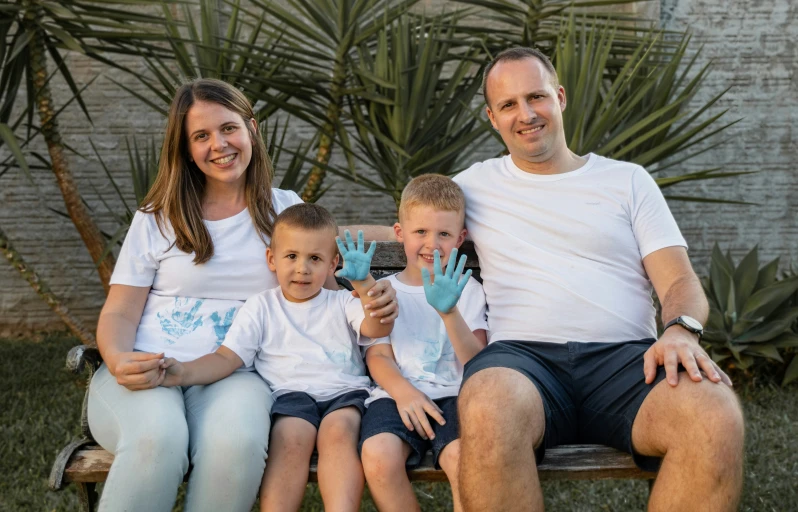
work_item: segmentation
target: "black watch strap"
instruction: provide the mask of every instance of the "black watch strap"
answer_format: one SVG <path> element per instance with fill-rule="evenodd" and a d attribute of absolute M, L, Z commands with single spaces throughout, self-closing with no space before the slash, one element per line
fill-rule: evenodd
<path fill-rule="evenodd" d="M 663 331 L 674 325 L 679 325 L 688 331 L 694 333 L 698 335 L 699 340 L 703 337 L 703 329 L 698 329 L 689 325 L 688 323 L 683 320 L 681 316 L 680 316 L 673 319 L 664 325 Z"/>

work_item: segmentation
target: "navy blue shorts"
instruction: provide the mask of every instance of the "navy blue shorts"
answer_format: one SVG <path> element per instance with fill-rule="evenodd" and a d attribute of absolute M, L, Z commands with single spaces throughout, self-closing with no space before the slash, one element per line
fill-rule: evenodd
<path fill-rule="evenodd" d="M 432 449 L 435 467 L 439 469 L 438 458 L 445 447 L 450 443 L 459 438 L 457 411 L 457 397 L 446 397 L 432 401 L 443 411 L 445 425 L 441 425 L 431 418 L 429 420 L 435 434 L 435 440 L 425 440 L 415 431 L 408 430 L 401 418 L 394 400 L 390 398 L 383 398 L 370 403 L 362 420 L 360 439 L 358 448 L 361 452 L 363 443 L 369 438 L 382 433 L 392 433 L 410 445 L 412 451 L 406 462 L 406 468 L 412 469 L 420 465 L 427 450 Z"/>
<path fill-rule="evenodd" d="M 282 415 L 304 419 L 318 429 L 323 418 L 330 413 L 341 408 L 352 406 L 357 408 L 362 416 L 365 410 L 365 400 L 370 396 L 366 390 L 358 390 L 345 393 L 327 401 L 317 401 L 308 394 L 301 392 L 292 392 L 279 396 L 274 402 L 271 413 L 273 418 L 278 415 Z"/>
<path fill-rule="evenodd" d="M 480 370 L 496 367 L 513 369 L 523 374 L 534 383 L 542 398 L 545 414 L 545 429 L 543 442 L 535 453 L 538 464 L 543 460 L 546 448 L 564 444 L 597 444 L 609 446 L 631 454 L 637 466 L 645 471 L 657 471 L 661 462 L 660 458 L 640 455 L 633 450 L 631 437 L 632 425 L 639 409 L 647 395 L 665 376 L 664 367 L 660 366 L 653 384 L 646 384 L 643 369 L 643 355 L 656 340 L 645 339 L 615 343 L 581 342 L 558 343 L 515 341 L 500 341 L 491 344 L 469 361 L 464 368 L 463 383 Z"/>

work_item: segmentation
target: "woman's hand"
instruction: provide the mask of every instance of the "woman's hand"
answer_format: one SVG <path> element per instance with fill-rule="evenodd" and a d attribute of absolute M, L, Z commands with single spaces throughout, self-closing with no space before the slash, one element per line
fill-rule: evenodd
<path fill-rule="evenodd" d="M 396 298 L 396 293 L 391 284 L 387 279 L 383 279 L 376 282 L 374 286 L 368 291 L 368 296 L 373 299 L 363 307 L 369 312 L 371 317 L 380 318 L 380 323 L 384 324 L 393 322 L 399 316 L 399 307 Z M 352 295 L 359 298 L 357 292 L 353 291 Z"/>
<path fill-rule="evenodd" d="M 166 373 L 162 366 L 164 362 L 164 353 L 155 354 L 144 352 L 121 352 L 106 358 L 106 364 L 111 374 L 115 376 L 118 383 L 132 391 L 155 388 L 163 382 Z"/>

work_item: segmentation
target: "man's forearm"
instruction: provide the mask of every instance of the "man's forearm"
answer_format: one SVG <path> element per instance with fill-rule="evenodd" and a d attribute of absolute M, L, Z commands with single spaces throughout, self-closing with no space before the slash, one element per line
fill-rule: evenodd
<path fill-rule="evenodd" d="M 708 317 L 709 307 L 705 294 L 698 278 L 692 272 L 688 275 L 684 275 L 672 284 L 665 296 L 660 298 L 662 309 L 662 320 L 664 324 L 682 315 L 688 315 L 705 324 Z"/>
<path fill-rule="evenodd" d="M 343 239 L 345 230 L 349 230 L 352 233 L 357 233 L 358 230 L 362 230 L 364 234 L 364 240 L 368 241 L 372 240 L 381 241 L 395 241 L 395 236 L 392 226 L 368 225 L 352 225 L 339 227 L 339 236 Z"/>

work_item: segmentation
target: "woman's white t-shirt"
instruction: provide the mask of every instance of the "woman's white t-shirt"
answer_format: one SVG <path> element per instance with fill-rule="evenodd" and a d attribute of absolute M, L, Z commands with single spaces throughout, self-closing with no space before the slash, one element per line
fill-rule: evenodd
<path fill-rule="evenodd" d="M 185 253 L 173 246 L 174 236 L 167 218 L 163 235 L 159 229 L 154 214 L 136 212 L 116 263 L 111 283 L 151 288 L 137 330 L 134 349 L 153 353 L 164 352 L 166 357 L 173 357 L 180 361 L 189 361 L 215 351 L 221 344 L 236 314 L 247 298 L 260 292 L 278 286 L 274 273 L 269 270 L 265 256 L 266 245 L 255 228 L 247 208 L 234 216 L 216 221 L 204 221 L 214 243 L 214 254 L 208 262 L 198 265 L 193 262 L 194 255 Z M 277 214 L 288 207 L 302 202 L 296 192 L 272 189 L 273 206 Z"/>

